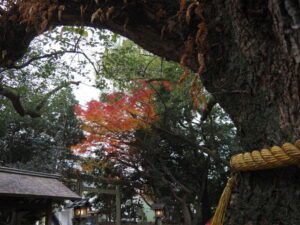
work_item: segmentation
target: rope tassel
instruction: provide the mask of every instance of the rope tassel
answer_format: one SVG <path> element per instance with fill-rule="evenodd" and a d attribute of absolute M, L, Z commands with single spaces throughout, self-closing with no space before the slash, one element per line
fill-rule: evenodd
<path fill-rule="evenodd" d="M 236 180 L 235 176 L 229 178 L 227 182 L 226 186 L 222 194 L 217 207 L 213 218 L 212 225 L 222 225 L 224 221 L 225 215 L 226 210 L 231 196 L 232 190 Z"/>

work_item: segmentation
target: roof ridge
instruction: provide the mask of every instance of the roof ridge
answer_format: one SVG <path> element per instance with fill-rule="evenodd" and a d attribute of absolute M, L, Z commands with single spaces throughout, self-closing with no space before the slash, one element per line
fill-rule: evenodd
<path fill-rule="evenodd" d="M 5 167 L 0 167 L 0 172 L 12 173 L 13 174 L 27 175 L 41 177 L 48 178 L 52 178 L 57 179 L 61 178 L 61 175 L 57 174 L 50 174 L 46 173 L 38 172 L 27 170 L 13 168 Z"/>

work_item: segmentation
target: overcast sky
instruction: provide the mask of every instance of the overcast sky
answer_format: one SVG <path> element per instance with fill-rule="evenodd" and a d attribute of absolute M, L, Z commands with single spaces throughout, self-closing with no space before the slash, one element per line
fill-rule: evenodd
<path fill-rule="evenodd" d="M 92 74 L 88 77 L 90 77 L 90 80 L 86 78 L 82 77 L 78 77 L 76 80 L 83 82 L 78 86 L 74 86 L 73 88 L 73 92 L 76 98 L 79 102 L 79 104 L 83 105 L 89 101 L 92 100 L 98 100 L 99 98 L 100 90 L 93 87 L 95 81 L 94 79 L 94 75 Z"/>

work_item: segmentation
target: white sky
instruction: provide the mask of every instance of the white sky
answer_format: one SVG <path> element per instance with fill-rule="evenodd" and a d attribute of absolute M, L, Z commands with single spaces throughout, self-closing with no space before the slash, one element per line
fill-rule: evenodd
<path fill-rule="evenodd" d="M 95 84 L 95 78 L 94 74 L 90 74 L 89 77 L 91 79 L 86 79 L 88 78 L 78 76 L 76 80 L 83 82 L 78 86 L 73 86 L 73 92 L 76 98 L 79 102 L 79 104 L 83 105 L 89 101 L 92 100 L 99 100 L 100 90 L 92 86 Z"/>
<path fill-rule="evenodd" d="M 73 87 L 73 92 L 76 98 L 79 102 L 79 104 L 83 105 L 89 101 L 94 100 L 99 100 L 99 95 L 100 97 L 101 90 L 98 89 L 92 86 L 96 85 L 95 84 L 95 72 L 92 67 L 91 64 L 87 64 L 85 70 L 90 71 L 87 77 L 78 76 L 74 76 L 76 77 L 76 81 L 80 81 L 82 82 L 79 86 L 75 87 Z M 97 46 L 93 47 L 89 46 L 85 46 L 84 49 L 85 53 L 90 56 L 91 60 L 92 58 L 93 60 L 92 53 L 95 49 L 100 50 L 98 49 L 104 50 L 103 46 Z M 107 80 L 108 87 L 105 91 L 109 91 L 107 90 L 114 91 L 114 89 L 112 85 L 110 85 L 111 81 Z M 121 45 L 125 38 L 120 36 L 117 41 L 115 45 Z M 91 32 L 87 30 L 89 33 L 89 37 L 93 37 L 92 36 Z"/>

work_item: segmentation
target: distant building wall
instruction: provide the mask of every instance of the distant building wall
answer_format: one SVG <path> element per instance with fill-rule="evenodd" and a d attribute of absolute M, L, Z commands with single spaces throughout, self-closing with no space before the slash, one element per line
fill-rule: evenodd
<path fill-rule="evenodd" d="M 143 201 L 142 200 L 143 204 L 143 209 L 146 216 L 146 221 L 149 222 L 155 222 L 155 214 L 153 210 Z"/>
<path fill-rule="evenodd" d="M 55 213 L 55 214 L 59 221 L 60 221 L 61 225 L 73 225 L 72 223 L 73 213 L 73 209 L 65 209 L 63 210 Z"/>

